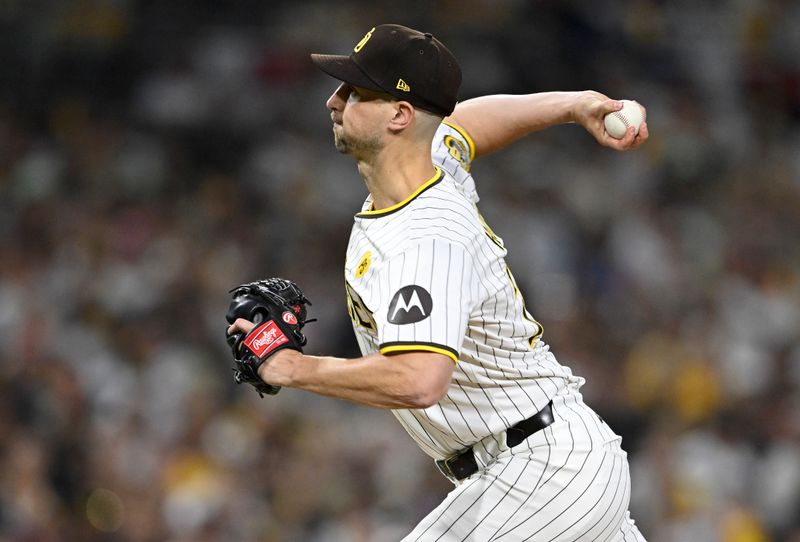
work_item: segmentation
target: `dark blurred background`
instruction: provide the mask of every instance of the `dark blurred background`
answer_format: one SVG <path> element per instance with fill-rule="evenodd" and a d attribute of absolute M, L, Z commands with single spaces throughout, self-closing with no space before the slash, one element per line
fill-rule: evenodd
<path fill-rule="evenodd" d="M 393 21 L 433 32 L 450 46 L 464 67 L 463 99 L 482 94 L 591 89 L 646 104 L 651 138 L 641 150 L 621 154 L 599 146 L 578 126 L 562 126 L 538 133 L 474 165 L 483 214 L 510 249 L 508 261 L 559 360 L 587 379 L 584 396 L 622 434 L 634 477 L 631 511 L 649 541 L 800 542 L 800 3 L 789 1 L 422 1 L 2 0 L 0 9 L 0 541 L 333 541 L 396 541 L 442 499 L 449 485 L 389 414 L 288 389 L 268 401 L 232 383 L 223 319 L 232 285 L 269 276 L 291 277 L 307 291 L 319 322 L 308 325 L 309 353 L 356 355 L 344 301 L 342 267 L 350 225 L 367 192 L 351 160 L 334 152 L 325 100 L 337 84 L 310 66 L 309 52 L 346 52 L 373 25 Z"/>

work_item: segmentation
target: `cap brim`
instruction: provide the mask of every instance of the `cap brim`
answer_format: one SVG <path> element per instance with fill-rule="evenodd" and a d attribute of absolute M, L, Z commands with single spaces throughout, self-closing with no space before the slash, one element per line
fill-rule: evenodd
<path fill-rule="evenodd" d="M 386 91 L 370 79 L 349 56 L 339 55 L 315 54 L 311 54 L 311 60 L 321 70 L 334 78 L 354 86 L 384 92 Z"/>

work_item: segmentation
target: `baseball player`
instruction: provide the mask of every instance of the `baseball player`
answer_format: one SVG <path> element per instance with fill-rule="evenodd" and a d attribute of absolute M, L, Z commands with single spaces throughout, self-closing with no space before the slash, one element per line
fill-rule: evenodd
<path fill-rule="evenodd" d="M 529 133 L 558 123 L 578 122 L 603 144 L 621 151 L 636 147 L 648 138 L 647 125 L 617 141 L 604 132 L 603 116 L 621 105 L 596 92 L 482 97 L 456 105 L 462 73 L 453 54 L 431 35 L 397 25 L 379 25 L 368 31 L 348 55 L 311 55 L 315 65 L 342 83 L 328 100 L 336 149 L 353 157 L 370 193 L 356 217 L 346 255 L 345 282 L 348 309 L 363 356 L 356 359 L 310 356 L 289 348 L 278 351 L 257 368 L 258 376 L 271 386 L 292 387 L 389 410 L 455 486 L 452 491 L 404 540 L 409 541 L 644 541 L 628 512 L 630 484 L 628 463 L 619 438 L 583 401 L 579 389 L 585 381 L 560 364 L 542 338 L 543 328 L 530 314 L 505 259 L 506 248 L 481 217 L 470 167 L 474 158 L 500 148 Z M 254 324 L 237 318 L 228 333 L 249 333 Z"/>

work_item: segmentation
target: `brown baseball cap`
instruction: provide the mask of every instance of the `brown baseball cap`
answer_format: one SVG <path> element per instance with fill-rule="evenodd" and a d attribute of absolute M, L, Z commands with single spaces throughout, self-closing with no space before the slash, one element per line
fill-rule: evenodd
<path fill-rule="evenodd" d="M 355 86 L 386 93 L 399 100 L 404 100 L 421 109 L 446 117 L 454 110 L 462 78 L 460 66 L 453 54 L 438 40 L 429 33 L 424 33 L 398 24 L 383 24 L 373 28 L 357 43 L 349 56 L 341 55 L 312 54 L 311 59 L 320 69 L 335 78 Z"/>

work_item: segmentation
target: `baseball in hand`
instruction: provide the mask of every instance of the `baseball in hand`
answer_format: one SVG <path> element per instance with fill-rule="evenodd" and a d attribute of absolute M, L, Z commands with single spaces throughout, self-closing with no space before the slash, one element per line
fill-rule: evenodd
<path fill-rule="evenodd" d="M 610 136 L 616 139 L 622 139 L 630 126 L 634 126 L 634 135 L 638 134 L 639 127 L 644 121 L 644 119 L 641 107 L 635 101 L 627 100 L 621 100 L 623 106 L 620 110 L 607 114 L 604 118 L 604 125 L 606 130 Z"/>

